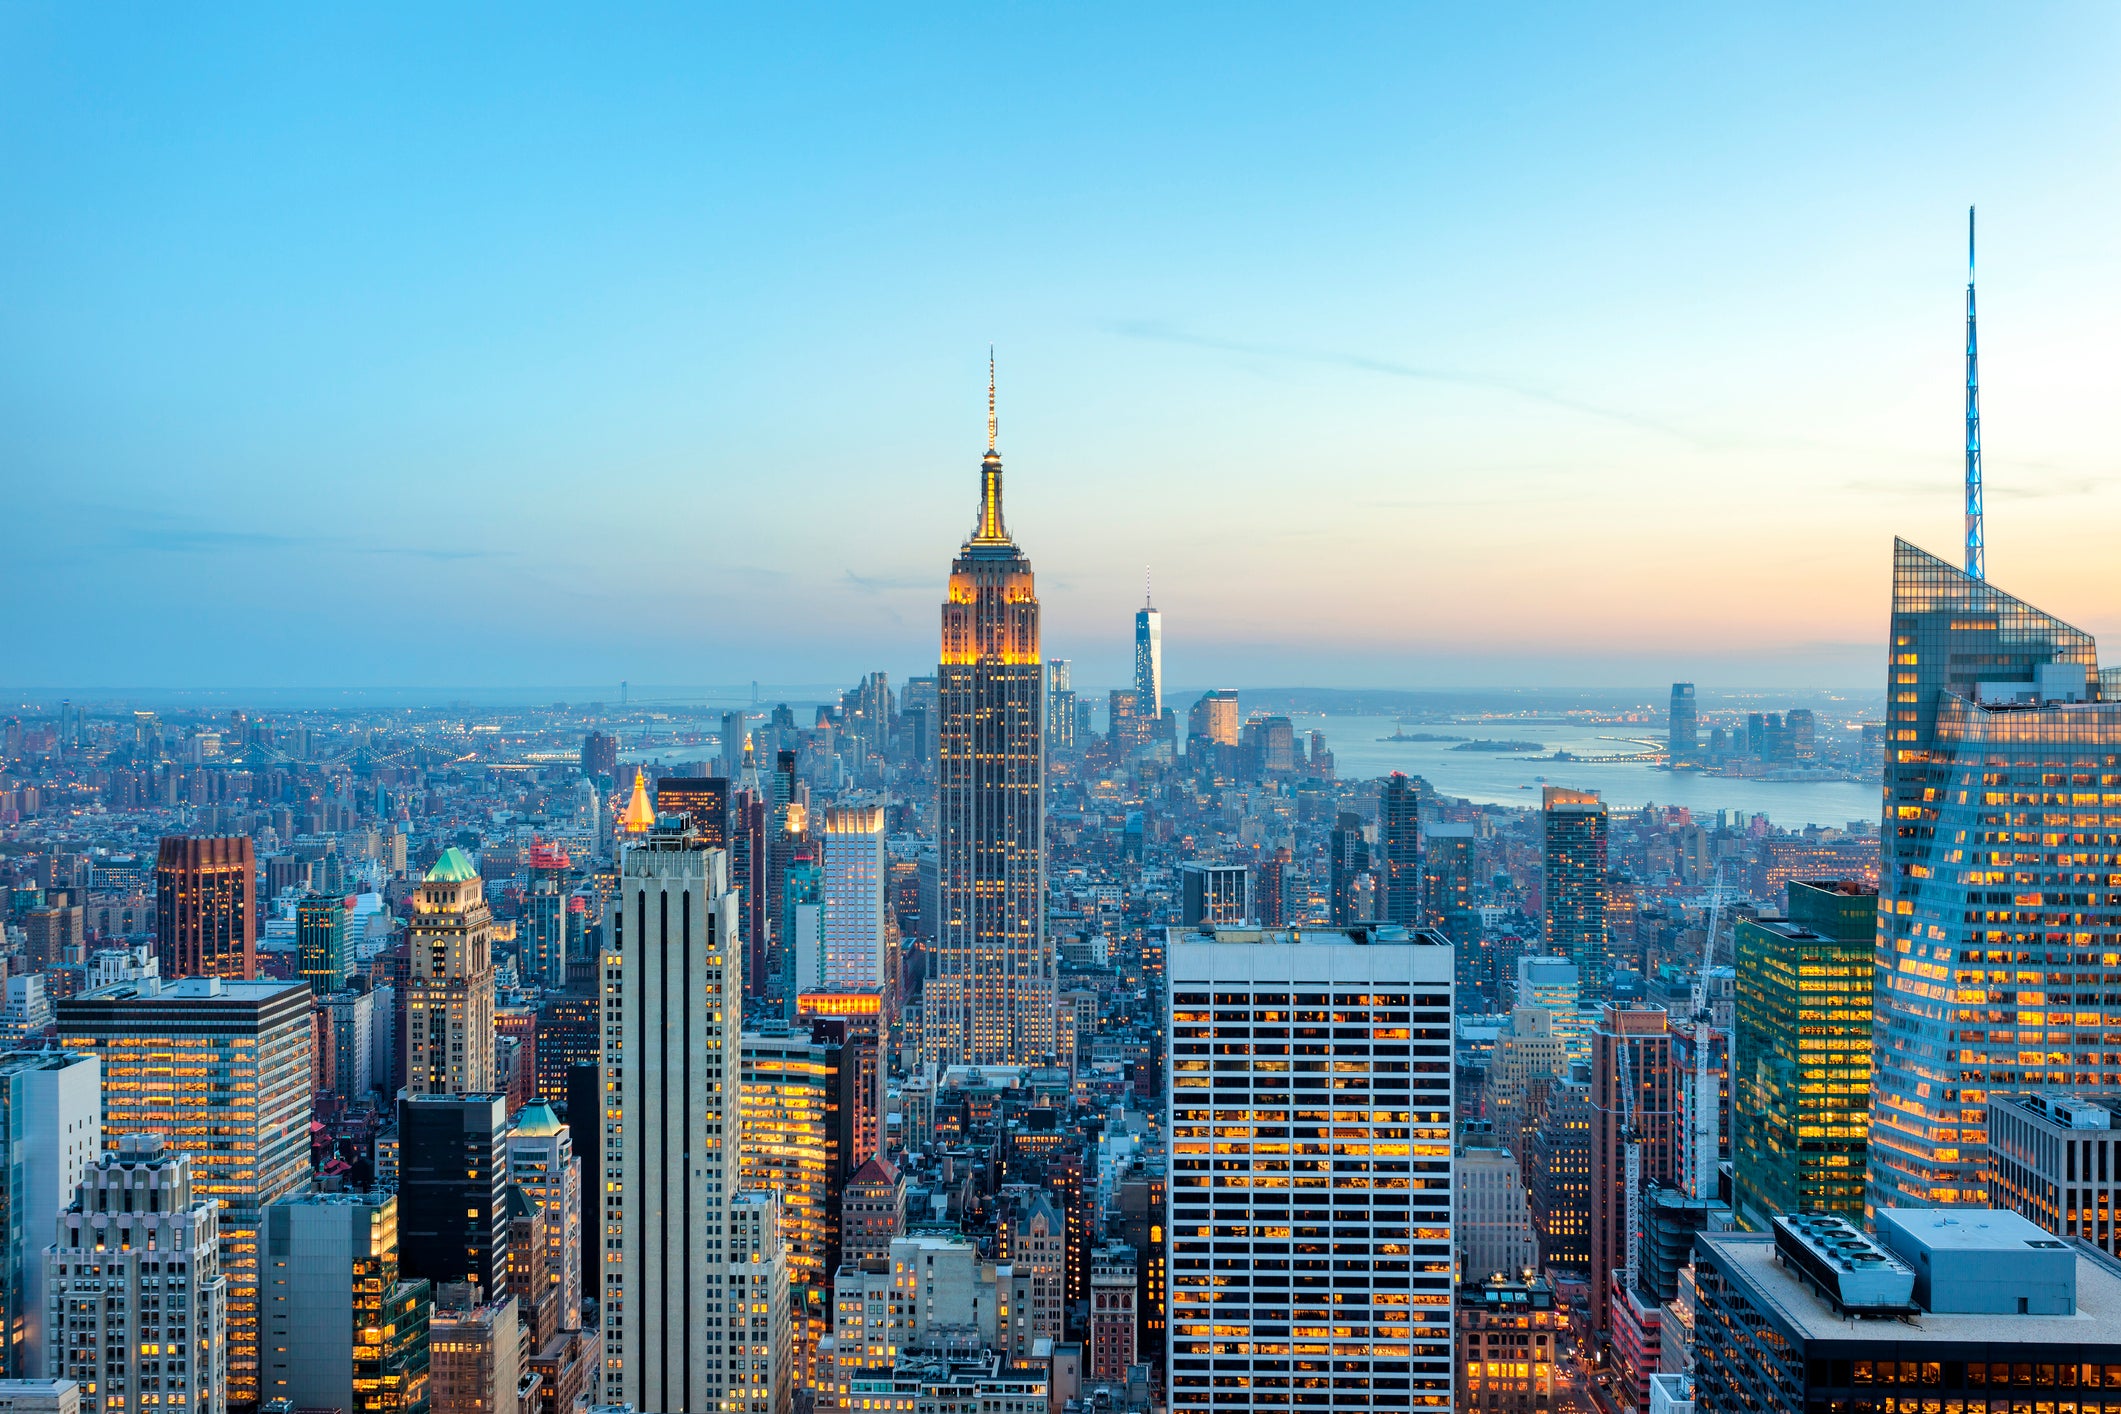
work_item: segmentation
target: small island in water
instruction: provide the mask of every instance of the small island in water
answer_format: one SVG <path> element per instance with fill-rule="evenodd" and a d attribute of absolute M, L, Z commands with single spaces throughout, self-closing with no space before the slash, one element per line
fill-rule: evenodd
<path fill-rule="evenodd" d="M 1544 750 L 1544 744 L 1539 742 L 1516 740 L 1473 739 L 1464 741 L 1450 749 L 1457 751 L 1499 753 L 1536 753 Z"/>

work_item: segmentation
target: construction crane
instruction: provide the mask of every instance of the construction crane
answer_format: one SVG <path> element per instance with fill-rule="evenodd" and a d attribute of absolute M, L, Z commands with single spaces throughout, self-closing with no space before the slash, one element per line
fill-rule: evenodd
<path fill-rule="evenodd" d="M 1712 1200 L 1715 1196 L 1720 1144 L 1720 1104 L 1711 1063 L 1713 1028 L 1713 1006 L 1709 977 L 1724 898 L 1723 868 L 1720 864 L 1712 886 L 1701 967 L 1694 991 L 1695 1009 L 1693 1018 L 1695 1063 L 1692 1103 L 1687 1123 L 1690 1155 L 1688 1193 L 1695 1200 Z"/>
<path fill-rule="evenodd" d="M 1624 1262 L 1622 1270 L 1623 1292 L 1635 1290 L 1641 1226 L 1641 1152 L 1644 1136 L 1638 1127 L 1630 1039 L 1623 1035 L 1616 1038 L 1621 1099 L 1624 1199 Z"/>

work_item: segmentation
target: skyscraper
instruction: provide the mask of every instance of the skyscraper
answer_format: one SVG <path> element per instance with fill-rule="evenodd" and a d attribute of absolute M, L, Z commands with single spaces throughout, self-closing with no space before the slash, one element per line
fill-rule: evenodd
<path fill-rule="evenodd" d="M 725 1298 L 729 1204 L 738 1176 L 741 975 L 736 896 L 729 888 L 726 854 L 705 849 L 682 829 L 659 825 L 633 839 L 621 858 L 620 892 L 613 902 L 604 959 L 604 1098 L 598 1221 L 603 1257 L 604 1402 L 679 1414 L 719 1414 L 729 1388 L 730 1327 Z"/>
<path fill-rule="evenodd" d="M 1054 971 L 1044 931 L 1044 668 L 1040 654 L 1039 607 L 1031 565 L 1004 524 L 991 369 L 987 451 L 981 465 L 981 494 L 976 522 L 953 564 L 940 624 L 938 801 L 940 844 L 940 926 L 935 969 L 925 986 L 924 1015 L 930 1055 L 945 1063 L 1018 1063 L 1054 1053 Z"/>
<path fill-rule="evenodd" d="M 1668 760 L 1673 767 L 1694 762 L 1698 751 L 1698 722 L 1695 684 L 1688 682 L 1676 682 L 1671 687 L 1669 714 Z"/>
<path fill-rule="evenodd" d="M 1582 792 L 1549 786 L 1543 792 L 1544 859 L 1543 914 L 1546 953 L 1575 961 L 1587 990 L 1602 989 L 1608 972 L 1606 903 L 1607 823 L 1605 807 L 1595 792 Z"/>
<path fill-rule="evenodd" d="M 524 978 L 552 991 L 565 987 L 569 948 L 570 915 L 567 879 L 572 867 L 571 855 L 558 843 L 535 841 L 528 852 L 529 891 L 523 902 L 519 932 Z"/>
<path fill-rule="evenodd" d="M 399 1105 L 400 1164 L 398 1221 L 403 1272 L 441 1286 L 448 1283 L 477 1283 L 492 1298 L 505 1292 L 509 1257 L 509 1222 L 506 1208 L 508 1111 L 504 1094 L 462 1092 L 404 1096 Z"/>
<path fill-rule="evenodd" d="M 684 814 L 706 848 L 725 848 L 728 842 L 729 780 L 722 777 L 690 777 L 664 776 L 655 786 L 655 804 L 658 815 Z"/>
<path fill-rule="evenodd" d="M 22 1051 L 0 1058 L 0 1202 L 5 1204 L 6 1222 L 0 1229 L 0 1316 L 7 1339 L 0 1351 L 0 1375 L 11 1380 L 46 1376 L 47 1270 L 44 1254 L 54 1239 L 56 1219 L 69 1203 L 102 1149 L 100 1064 L 94 1055 L 53 1051 Z"/>
<path fill-rule="evenodd" d="M 1160 719 L 1163 708 L 1163 675 L 1161 613 L 1145 595 L 1145 604 L 1135 615 L 1134 684 L 1136 714 L 1152 723 Z"/>
<path fill-rule="evenodd" d="M 1869 1120 L 1877 893 L 1856 884 L 1790 882 L 1787 919 L 1740 918 L 1735 928 L 1735 1045 L 1739 1063 L 1732 1077 L 1733 1210 L 1753 1230 L 1766 1230 L 1773 1215 L 1838 1212 L 1863 1221 Z"/>
<path fill-rule="evenodd" d="M 719 747 L 719 758 L 722 778 L 732 782 L 737 779 L 743 763 L 744 748 L 747 734 L 744 724 L 744 714 L 738 710 L 722 713 Z"/>
<path fill-rule="evenodd" d="M 1331 1389 L 1360 1390 L 1355 1408 L 1452 1408 L 1453 1221 L 1451 1140 L 1454 1103 L 1452 1067 L 1400 1057 L 1448 1055 L 1452 1036 L 1452 950 L 1438 935 L 1375 925 L 1349 931 L 1229 929 L 1189 934 L 1173 929 L 1167 951 L 1172 1079 L 1166 1119 L 1173 1155 L 1164 1226 L 1168 1234 L 1170 1405 L 1172 1411 L 1282 1409 L 1309 1404 Z M 1287 1046 L 1329 1073 L 1290 1076 Z"/>
<path fill-rule="evenodd" d="M 544 1212 L 547 1255 L 543 1267 L 549 1281 L 557 1290 L 560 1327 L 573 1331 L 580 1328 L 583 1285 L 581 1254 L 585 1215 L 582 1209 L 583 1161 L 574 1154 L 571 1127 L 560 1121 L 550 1105 L 541 1100 L 520 1110 L 506 1138 L 509 1178 Z"/>
<path fill-rule="evenodd" d="M 190 1160 L 190 1182 L 196 1195 L 219 1205 L 222 1274 L 227 1278 L 227 1373 L 230 1405 L 255 1405 L 259 1397 L 258 1232 L 264 1207 L 308 1186 L 313 994 L 306 983 L 193 977 L 168 985 L 151 978 L 60 1001 L 57 1010 L 61 1044 L 71 1050 L 96 1052 L 102 1067 L 105 1145 L 116 1148 L 127 1135 L 160 1135 Z"/>
<path fill-rule="evenodd" d="M 342 1410 L 347 1414 L 415 1414 L 428 1408 L 428 1333 L 432 1290 L 425 1280 L 401 1279 L 397 1196 L 338 1192 L 302 1195 L 271 1205 L 264 1214 L 261 1280 L 265 1399 L 287 1399 L 297 1408 Z"/>
<path fill-rule="evenodd" d="M 342 990 L 346 984 L 349 956 L 350 901 L 340 894 L 313 894 L 303 899 L 297 907 L 297 939 L 300 970 L 316 995 L 320 997 Z"/>
<path fill-rule="evenodd" d="M 1358 813 L 1344 811 L 1337 815 L 1335 826 L 1328 837 L 1329 859 L 1329 907 L 1331 923 L 1341 926 L 1369 920 L 1359 916 L 1357 880 L 1369 871 L 1371 860 L 1362 818 Z"/>
<path fill-rule="evenodd" d="M 213 976 L 244 979 L 256 977 L 256 865 L 253 843 L 248 836 L 176 837 L 161 840 L 155 872 L 158 963 L 162 977 Z"/>
<path fill-rule="evenodd" d="M 227 1307 L 233 1293 L 221 1268 L 214 1202 L 194 1186 L 191 1156 L 167 1150 L 157 1133 L 127 1134 L 85 1176 L 59 1223 L 57 1242 L 46 1261 L 53 1319 L 45 1333 L 48 1377 L 77 1383 L 83 1408 L 102 1414 L 157 1414 L 173 1408 L 200 1414 L 223 1414 L 235 1402 L 256 1403 L 254 1368 L 247 1401 L 229 1365 Z"/>
<path fill-rule="evenodd" d="M 2121 896 L 2102 887 L 2121 857 L 2121 678 L 2100 671 L 2093 638 L 1904 541 L 1896 541 L 1887 704 L 1883 850 L 1877 936 L 1869 1196 L 1873 1207 L 1980 1203 L 1983 1199 L 1988 1093 L 2121 1088 L 2121 1062 L 2109 1038 L 2121 1030 L 2121 971 L 2113 962 Z"/>
<path fill-rule="evenodd" d="M 1606 1006 L 1592 1038 L 1590 1106 L 1590 1235 L 1592 1327 L 1601 1336 L 1611 1329 L 1610 1307 L 1619 1284 L 1618 1275 L 1632 1264 L 1627 1248 L 1626 1152 L 1631 1131 L 1641 1147 L 1640 1177 L 1643 1186 L 1676 1184 L 1681 1134 L 1668 1014 L 1663 1008 Z"/>
<path fill-rule="evenodd" d="M 450 846 L 429 869 L 416 893 L 410 931 L 412 966 L 407 995 L 407 1093 L 414 1095 L 475 1093 L 494 1088 L 494 1014 L 495 972 L 490 953 L 491 914 L 477 869 L 461 850 Z"/>
<path fill-rule="evenodd" d="M 1381 792 L 1379 822 L 1381 865 L 1379 917 L 1386 921 L 1416 928 L 1421 925 L 1420 809 L 1421 785 L 1397 770 L 1389 776 Z"/>
<path fill-rule="evenodd" d="M 831 807 L 824 811 L 820 841 L 823 905 L 822 990 L 882 986 L 886 981 L 887 930 L 890 926 L 885 894 L 887 867 L 883 808 L 879 806 Z"/>
<path fill-rule="evenodd" d="M 1046 728 L 1049 746 L 1058 749 L 1072 749 L 1075 744 L 1075 713 L 1076 695 L 1072 689 L 1071 661 L 1067 659 L 1051 659 L 1047 665 L 1047 681 Z"/>

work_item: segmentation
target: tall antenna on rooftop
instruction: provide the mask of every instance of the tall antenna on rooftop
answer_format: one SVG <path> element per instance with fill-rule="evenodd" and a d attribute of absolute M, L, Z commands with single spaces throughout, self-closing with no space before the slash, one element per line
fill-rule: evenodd
<path fill-rule="evenodd" d="M 1974 270 L 1975 211 L 1969 206 L 1969 275 L 1966 293 L 1965 473 L 1965 568 L 1968 575 L 1977 580 L 1985 579 L 1985 564 L 1982 481 L 1979 421 L 1978 367 Z"/>

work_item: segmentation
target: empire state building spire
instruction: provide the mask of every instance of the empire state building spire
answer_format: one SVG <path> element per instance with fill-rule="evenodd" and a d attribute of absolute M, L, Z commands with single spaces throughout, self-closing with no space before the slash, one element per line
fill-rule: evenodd
<path fill-rule="evenodd" d="M 1002 511 L 1002 469 L 997 447 L 996 392 L 994 354 L 990 345 L 990 371 L 987 426 L 988 448 L 982 461 L 981 499 L 978 520 L 972 539 L 974 543 L 1005 544 L 1011 542 Z"/>

